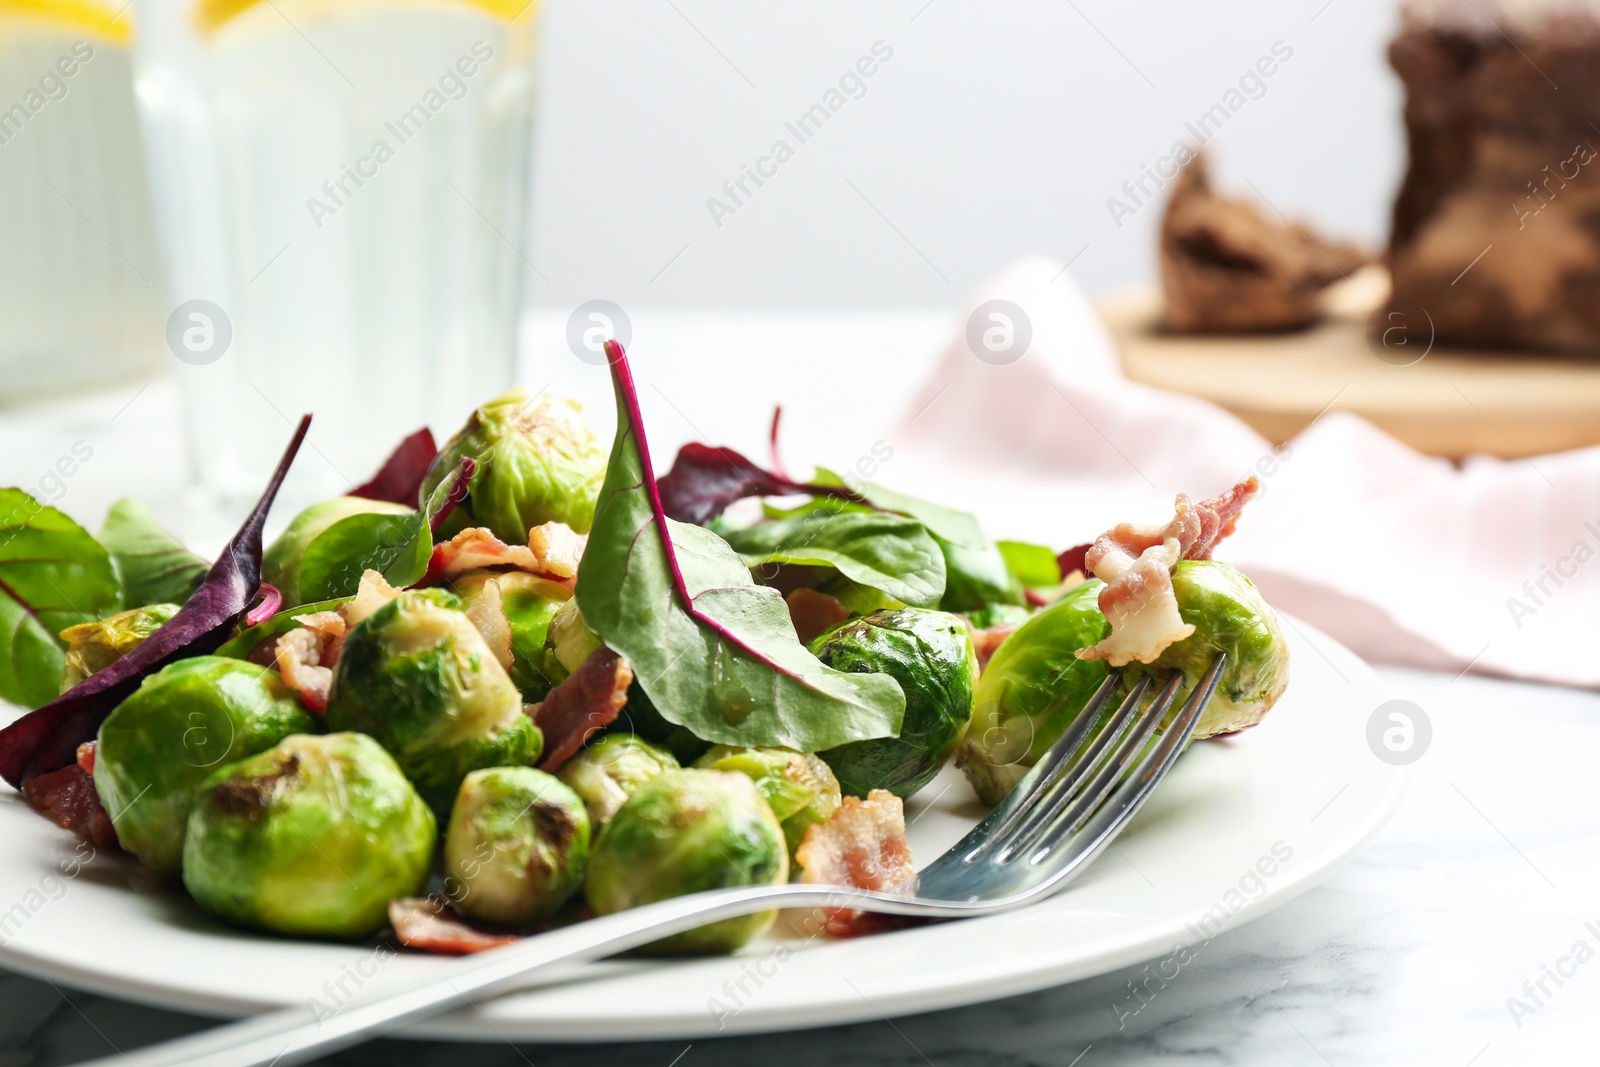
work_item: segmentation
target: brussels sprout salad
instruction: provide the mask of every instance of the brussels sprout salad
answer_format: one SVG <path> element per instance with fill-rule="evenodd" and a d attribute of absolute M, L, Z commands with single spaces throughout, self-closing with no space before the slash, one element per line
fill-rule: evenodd
<path fill-rule="evenodd" d="M 369 483 L 304 509 L 267 545 L 265 520 L 311 419 L 303 420 L 256 507 L 214 563 L 187 550 L 132 499 L 114 505 L 98 538 L 18 489 L 0 489 L 8 537 L 0 546 L 0 604 L 15 637 L 0 658 L 0 699 L 32 709 L 0 732 L 0 774 L 41 812 L 105 850 L 118 850 L 228 924 L 282 935 L 342 940 L 389 936 L 420 951 L 471 953 L 555 926 L 708 889 L 802 881 L 894 892 L 915 891 L 903 805 L 953 762 L 982 802 L 996 804 L 1065 731 L 1106 677 L 1180 672 L 1191 686 L 1221 650 L 1227 668 L 1196 736 L 1227 734 L 1257 724 L 1288 685 L 1288 650 L 1275 615 L 1245 575 L 1210 556 L 1257 488 L 1251 479 L 1201 503 L 1180 495 L 1170 522 L 1122 525 L 1068 550 L 991 539 L 973 515 L 821 468 L 801 482 L 729 449 L 691 443 L 657 476 L 627 358 L 614 342 L 607 346 L 619 426 L 608 454 L 572 401 L 516 389 L 479 407 L 441 450 L 426 430 L 406 439 Z M 734 952 L 773 926 L 768 912 L 710 924 L 646 947 L 662 955 Z M 841 937 L 882 928 L 858 912 L 829 912 L 825 930 Z"/>

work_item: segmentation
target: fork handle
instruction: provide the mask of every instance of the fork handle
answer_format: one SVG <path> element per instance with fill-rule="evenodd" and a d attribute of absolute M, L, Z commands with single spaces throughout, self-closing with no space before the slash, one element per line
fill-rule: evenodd
<path fill-rule="evenodd" d="M 829 906 L 924 914 L 931 910 L 910 900 L 837 887 L 796 884 L 721 890 L 675 898 L 565 927 L 512 944 L 446 963 L 414 983 L 355 999 L 332 1015 L 320 1018 L 306 1005 L 290 1007 L 136 1051 L 89 1062 L 92 1067 L 288 1067 L 462 1005 L 476 1007 L 476 995 L 492 996 L 507 991 L 532 972 L 557 963 L 601 958 L 712 922 L 774 908 Z"/>

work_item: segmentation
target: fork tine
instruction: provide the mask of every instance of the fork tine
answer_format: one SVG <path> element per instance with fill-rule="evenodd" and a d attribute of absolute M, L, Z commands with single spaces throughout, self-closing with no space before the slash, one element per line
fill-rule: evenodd
<path fill-rule="evenodd" d="M 1108 798 L 1081 827 L 1064 828 L 1058 822 L 1044 842 L 1028 858 L 1029 864 L 1036 866 L 1048 859 L 1064 843 L 1070 843 L 1071 851 L 1054 857 L 1055 870 L 1049 878 L 1050 884 L 1059 884 L 1098 855 L 1113 839 L 1184 752 L 1205 709 L 1214 695 L 1226 662 L 1226 654 L 1219 654 L 1171 724 L 1158 741 Z"/>
<path fill-rule="evenodd" d="M 995 861 L 1004 865 L 1046 831 L 1051 836 L 1059 836 L 1063 827 L 1070 829 L 1098 806 L 1164 719 L 1182 684 L 1183 676 L 1174 674 L 1148 707 L 1143 706 L 1142 692 L 1131 693 L 1116 715 L 1122 724 L 1114 736 L 1108 737 L 1104 730 L 1087 757 L 1059 779 L 998 851 Z"/>
<path fill-rule="evenodd" d="M 953 851 L 961 853 L 963 862 L 973 862 L 999 838 L 1008 832 L 1033 804 L 1036 798 L 1055 781 L 1063 766 L 1079 748 L 1085 736 L 1102 714 L 1122 683 L 1113 673 L 1103 681 L 1063 735 L 1027 773 L 993 811 L 962 839 Z"/>

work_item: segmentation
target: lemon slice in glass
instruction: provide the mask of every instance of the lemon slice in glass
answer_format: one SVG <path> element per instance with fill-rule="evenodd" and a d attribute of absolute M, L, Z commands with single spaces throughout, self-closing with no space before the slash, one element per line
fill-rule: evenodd
<path fill-rule="evenodd" d="M 504 22 L 524 22 L 537 17 L 542 0 L 197 0 L 192 13 L 192 22 L 201 37 L 208 37 L 244 14 L 262 6 L 273 6 L 289 22 L 294 24 L 335 16 L 346 16 L 368 9 L 435 8 L 453 6 L 474 8 Z"/>
<path fill-rule="evenodd" d="M 6 31 L 26 24 L 68 30 L 125 48 L 131 37 L 132 12 L 125 6 L 120 10 L 88 0 L 0 0 L 0 37 L 6 36 Z"/>

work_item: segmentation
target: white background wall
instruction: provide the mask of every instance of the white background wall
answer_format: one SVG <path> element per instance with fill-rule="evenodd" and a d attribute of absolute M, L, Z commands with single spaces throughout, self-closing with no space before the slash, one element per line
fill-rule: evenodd
<path fill-rule="evenodd" d="M 764 0 L 547 0 L 544 25 L 545 93 L 533 233 L 534 300 L 555 310 L 600 296 L 627 306 L 951 307 L 1011 258 L 1034 251 L 1077 260 L 1072 273 L 1092 293 L 1154 277 L 1153 252 L 1160 202 L 1115 226 L 1105 201 L 1160 156 L 1278 40 L 1294 50 L 1260 96 L 1238 109 L 1214 143 L 1214 168 L 1225 185 L 1247 191 L 1246 177 L 1280 210 L 1314 219 L 1331 232 L 1381 243 L 1403 163 L 1399 91 L 1383 51 L 1397 24 L 1396 0 L 817 0 L 781 5 Z M 705 202 L 781 137 L 797 145 L 783 124 L 808 109 L 879 39 L 893 48 L 893 58 L 733 216 L 716 226 Z"/>

